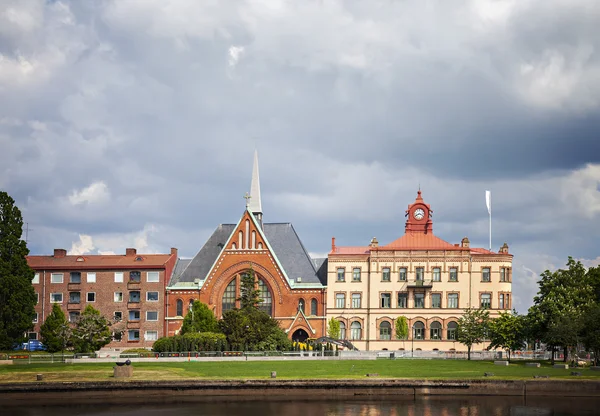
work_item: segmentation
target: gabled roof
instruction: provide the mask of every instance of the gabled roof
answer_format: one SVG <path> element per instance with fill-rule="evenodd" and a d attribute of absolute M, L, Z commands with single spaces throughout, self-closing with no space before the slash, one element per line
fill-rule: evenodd
<path fill-rule="evenodd" d="M 157 269 L 164 268 L 172 254 L 149 254 L 121 255 L 89 255 L 67 255 L 63 257 L 56 257 L 52 255 L 31 255 L 26 257 L 29 265 L 32 269 L 39 270 L 43 269 L 52 270 L 66 269 L 79 270 L 106 269 Z"/>
<path fill-rule="evenodd" d="M 201 249 L 180 273 L 176 274 L 177 271 L 174 271 L 169 286 L 171 286 L 179 282 L 188 282 L 193 283 L 195 279 L 204 280 L 214 263 L 236 226 L 235 224 L 220 224 Z"/>
<path fill-rule="evenodd" d="M 378 248 L 380 249 L 409 250 L 425 249 L 432 250 L 440 249 L 438 250 L 460 250 L 461 248 L 445 241 L 440 238 L 435 236 L 431 233 L 415 233 L 407 232 L 401 237 L 387 245 Z"/>
<path fill-rule="evenodd" d="M 313 261 L 301 242 L 291 223 L 264 223 L 262 232 L 280 263 L 286 275 L 295 281 L 297 277 L 302 277 L 302 284 L 326 284 L 326 273 L 318 273 Z M 192 283 L 196 279 L 205 280 L 213 265 L 236 227 L 234 224 L 220 224 L 201 249 L 185 268 L 177 266 L 169 286 L 185 282 Z"/>

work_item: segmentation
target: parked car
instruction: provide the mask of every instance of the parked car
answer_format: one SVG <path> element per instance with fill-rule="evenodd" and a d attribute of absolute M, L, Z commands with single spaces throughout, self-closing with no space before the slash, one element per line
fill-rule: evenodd
<path fill-rule="evenodd" d="M 46 348 L 41 341 L 37 340 L 30 340 L 27 342 L 25 342 L 21 344 L 19 349 L 21 350 L 32 351 L 42 351 L 46 350 Z"/>

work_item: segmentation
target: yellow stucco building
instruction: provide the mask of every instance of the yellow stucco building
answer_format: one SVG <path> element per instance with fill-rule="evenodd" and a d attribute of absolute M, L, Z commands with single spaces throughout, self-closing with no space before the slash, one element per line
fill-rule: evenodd
<path fill-rule="evenodd" d="M 459 351 L 466 350 L 465 346 L 455 342 L 457 321 L 466 308 L 487 307 L 490 311 L 490 317 L 496 317 L 500 312 L 510 310 L 512 306 L 511 282 L 512 278 L 512 257 L 505 242 L 498 252 L 471 247 L 468 238 L 463 238 L 460 244 L 451 244 L 433 235 L 432 209 L 423 201 L 420 190 L 416 199 L 406 210 L 406 223 L 404 235 L 389 244 L 380 246 L 374 237 L 369 246 L 357 247 L 339 247 L 332 238 L 332 249 L 328 256 L 327 319 L 334 318 L 340 322 L 342 338 L 348 339 L 360 350 L 386 350 Z M 407 339 L 397 340 L 395 329 L 395 319 L 401 316 L 407 317 L 409 332 Z M 483 345 L 473 348 L 481 349 Z"/>

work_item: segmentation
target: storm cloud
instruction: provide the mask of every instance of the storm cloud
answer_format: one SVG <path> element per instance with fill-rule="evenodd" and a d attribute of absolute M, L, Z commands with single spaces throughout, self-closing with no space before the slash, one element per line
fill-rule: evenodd
<path fill-rule="evenodd" d="M 488 237 L 484 190 L 493 190 L 493 249 L 507 241 L 514 256 L 514 305 L 523 312 L 531 302 L 539 272 L 564 265 L 569 255 L 596 265 L 600 238 L 600 3 L 593 0 L 489 0 L 448 2 L 360 1 L 264 1 L 162 0 L 74 1 L 4 0 L 0 6 L 0 187 L 16 199 L 31 229 L 29 247 L 38 255 L 62 246 L 74 252 L 120 252 L 132 245 L 145 252 L 166 252 L 175 245 L 183 256 L 192 256 L 219 223 L 237 222 L 244 208 L 243 194 L 249 190 L 253 150 L 259 151 L 265 221 L 292 221 L 310 252 L 325 254 L 334 235 L 340 245 L 363 245 L 375 235 L 383 244 L 403 234 L 405 207 L 414 200 L 419 185 L 435 212 L 434 233 L 453 243 L 468 235 L 473 245 L 486 247 Z"/>

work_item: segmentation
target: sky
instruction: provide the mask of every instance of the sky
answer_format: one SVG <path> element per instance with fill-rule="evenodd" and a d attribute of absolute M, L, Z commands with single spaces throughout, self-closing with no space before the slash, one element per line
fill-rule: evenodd
<path fill-rule="evenodd" d="M 492 190 L 492 246 L 495 251 L 506 241 L 513 255 L 513 305 L 522 313 L 531 305 L 540 273 L 565 266 L 569 255 L 589 266 L 600 264 L 600 3 L 596 0 L 480 0 L 476 1 L 328 0 L 228 0 L 80 0 L 76 1 L 2 0 L 0 4 L 0 188 L 14 197 L 28 225 L 31 254 L 51 254 L 54 248 L 66 248 L 72 253 L 123 253 L 127 246 L 144 253 L 165 252 L 176 246 L 183 257 L 193 257 L 219 223 L 237 223 L 245 208 L 244 193 L 249 191 L 254 149 L 259 153 L 263 211 L 265 222 L 292 222 L 310 254 L 325 256 L 335 235 L 338 245 L 367 245 L 373 236 L 383 245 L 403 235 L 406 209 L 420 188 L 434 211 L 434 234 L 454 244 L 467 235 L 473 246 L 488 247 L 488 218 L 484 190 Z"/>

